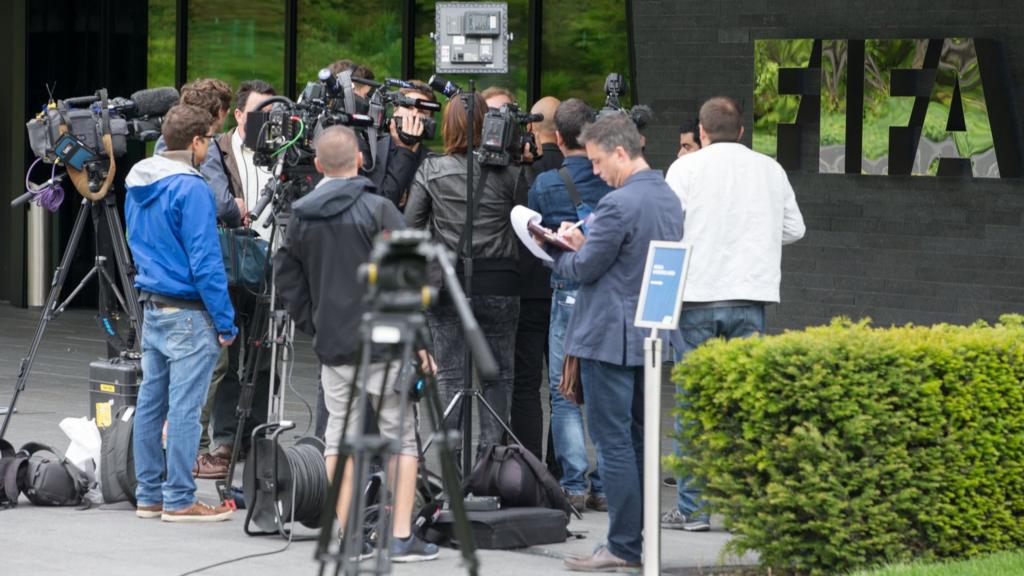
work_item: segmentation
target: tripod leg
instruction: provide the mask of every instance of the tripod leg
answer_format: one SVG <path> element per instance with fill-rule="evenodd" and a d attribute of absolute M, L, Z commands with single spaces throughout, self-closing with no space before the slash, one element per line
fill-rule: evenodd
<path fill-rule="evenodd" d="M 476 576 L 479 568 L 478 560 L 475 553 L 476 547 L 471 528 L 466 513 L 461 486 L 450 443 L 451 433 L 444 428 L 440 401 L 438 394 L 436 379 L 430 377 L 425 396 L 435 429 L 445 435 L 440 448 L 439 455 L 441 462 L 443 485 L 448 496 L 454 520 L 455 533 L 460 545 L 460 549 L 469 574 Z"/>
<path fill-rule="evenodd" d="M 473 395 L 480 403 L 501 426 L 513 441 L 517 444 L 521 446 L 522 444 L 512 431 L 508 424 L 501 418 L 499 416 L 490 404 L 489 404 L 481 391 L 474 390 Z"/>
<path fill-rule="evenodd" d="M 131 339 L 129 345 L 138 344 L 141 334 L 143 318 L 133 280 L 135 272 L 124 235 L 121 231 L 123 230 L 113 196 L 109 193 L 103 203 L 107 225 L 109 230 L 120 281 L 127 305 L 125 309 L 129 316 L 129 322 L 136 337 Z"/>
<path fill-rule="evenodd" d="M 71 262 L 76 252 L 89 212 L 90 203 L 83 199 L 67 246 L 60 263 L 55 271 L 50 290 L 39 320 L 30 348 L 28 356 L 22 359 L 16 386 L 0 430 L 0 440 L 4 437 L 11 418 L 14 412 L 20 393 L 24 390 L 48 321 L 58 314 L 56 307 L 61 291 L 66 280 Z"/>

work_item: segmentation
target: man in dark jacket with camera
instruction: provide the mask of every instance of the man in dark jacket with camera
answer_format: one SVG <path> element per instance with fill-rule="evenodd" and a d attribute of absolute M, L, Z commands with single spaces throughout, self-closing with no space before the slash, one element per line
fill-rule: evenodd
<path fill-rule="evenodd" d="M 332 126 L 316 139 L 316 168 L 325 175 L 314 190 L 293 204 L 293 216 L 285 243 L 274 257 L 276 279 L 280 296 L 299 329 L 313 336 L 315 351 L 322 365 L 321 378 L 329 417 L 325 435 L 327 468 L 332 477 L 337 469 L 339 446 L 343 437 L 351 440 L 363 432 L 364 407 L 350 401 L 356 387 L 352 385 L 360 340 L 359 324 L 366 309 L 363 284 L 357 271 L 369 258 L 375 237 L 382 231 L 405 228 L 403 217 L 390 201 L 376 194 L 372 181 L 358 174 L 361 163 L 356 134 L 348 127 Z M 398 393 L 383 380 L 386 373 L 398 374 L 398 367 L 381 361 L 360 369 L 369 371 L 368 392 L 371 404 L 378 409 L 377 420 L 381 436 L 400 443 L 400 453 L 393 458 L 397 469 L 390 554 L 392 562 L 413 562 L 437 558 L 437 545 L 425 543 L 412 535 L 411 526 L 418 454 L 415 436 L 415 420 L 401 421 Z M 343 530 L 352 493 L 352 465 L 346 462 L 337 511 Z M 423 370 L 429 369 L 429 358 L 422 352 Z M 372 552 L 364 547 L 361 555 Z"/>

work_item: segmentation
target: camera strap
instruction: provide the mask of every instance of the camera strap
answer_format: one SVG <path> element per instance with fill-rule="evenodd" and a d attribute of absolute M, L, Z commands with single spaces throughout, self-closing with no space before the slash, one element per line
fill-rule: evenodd
<path fill-rule="evenodd" d="M 480 178 L 473 196 L 473 203 L 470 208 L 472 215 L 472 220 L 475 221 L 478 215 L 481 197 L 485 188 L 486 182 L 492 170 L 487 165 L 480 165 Z M 468 227 L 464 226 L 458 243 L 460 254 L 471 257 L 471 252 L 472 239 L 468 232 Z M 472 186 L 472 182 L 468 185 Z"/>

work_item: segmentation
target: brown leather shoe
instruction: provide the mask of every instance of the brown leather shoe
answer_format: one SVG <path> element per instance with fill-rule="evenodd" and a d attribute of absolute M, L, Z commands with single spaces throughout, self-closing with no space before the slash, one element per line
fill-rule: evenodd
<path fill-rule="evenodd" d="M 605 496 L 590 494 L 586 499 L 586 507 L 589 509 L 602 512 L 608 512 L 608 502 Z"/>
<path fill-rule="evenodd" d="M 218 457 L 212 454 L 201 454 L 197 459 L 192 471 L 194 477 L 202 479 L 212 479 L 217 480 L 226 478 L 228 472 L 229 462 Z"/>
<path fill-rule="evenodd" d="M 228 520 L 232 514 L 232 509 L 222 505 L 213 507 L 197 500 L 192 506 L 182 510 L 170 511 L 164 510 L 161 516 L 161 520 L 167 522 L 214 522 Z"/>
<path fill-rule="evenodd" d="M 228 444 L 223 444 L 218 446 L 209 453 L 227 462 L 230 462 L 232 450 L 232 446 Z M 244 447 L 239 449 L 238 460 L 240 462 L 245 460 L 246 452 Z"/>
<path fill-rule="evenodd" d="M 162 517 L 163 507 L 162 503 L 157 503 L 159 504 L 137 506 L 136 511 L 136 515 L 138 518 L 149 519 Z"/>
<path fill-rule="evenodd" d="M 566 494 L 566 497 L 569 502 L 578 512 L 583 513 L 585 510 L 587 497 L 583 494 L 574 495 L 572 494 Z"/>
<path fill-rule="evenodd" d="M 573 558 L 565 560 L 565 565 L 567 569 L 571 571 L 590 572 L 636 572 L 643 567 L 640 563 L 631 563 L 619 558 L 610 552 L 606 546 L 601 546 L 590 556 Z"/>

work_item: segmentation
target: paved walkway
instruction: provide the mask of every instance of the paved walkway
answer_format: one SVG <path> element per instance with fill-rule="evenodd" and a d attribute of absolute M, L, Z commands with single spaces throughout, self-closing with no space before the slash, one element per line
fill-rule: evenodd
<path fill-rule="evenodd" d="M 130 511 L 99 509 L 80 511 L 68 508 L 39 508 L 25 502 L 20 508 L 0 512 L 0 575 L 7 576 L 62 574 L 103 575 L 139 574 L 145 576 L 176 575 L 240 556 L 274 552 L 286 544 L 280 537 L 247 537 L 242 529 L 242 512 L 229 522 L 207 525 L 174 525 L 136 518 Z M 90 311 L 72 310 L 50 324 L 26 390 L 22 394 L 6 437 L 15 447 L 29 440 L 48 442 L 61 450 L 68 442 L 57 425 L 63 417 L 88 415 L 88 362 L 105 354 L 103 339 Z M 564 543 L 512 551 L 478 551 L 481 575 L 562 574 L 562 559 L 570 555 L 588 553 L 606 537 L 607 514 L 587 512 L 582 520 L 573 520 L 569 529 L 579 536 Z M 719 558 L 730 536 L 719 527 L 703 535 L 662 530 L 662 572 L 676 574 L 713 574 L 724 566 L 751 565 L 755 558 Z M 12 395 L 21 359 L 27 353 L 39 311 L 18 309 L 0 302 L 0 406 L 6 407 Z M 317 565 L 313 557 L 314 542 L 294 542 L 283 552 L 236 562 L 201 572 L 212 575 L 317 574 Z M 311 403 L 315 397 L 315 361 L 307 340 L 296 344 L 297 363 L 293 380 L 295 390 L 287 395 L 286 412 L 302 432 L 311 419 L 302 398 Z M 464 572 L 457 550 L 443 549 L 439 560 L 427 563 L 395 566 L 394 574 L 451 574 Z M 199 481 L 199 496 L 208 502 L 216 501 L 213 481 Z M 667 386 L 663 395 L 666 412 L 662 430 L 671 430 L 667 414 L 672 391 Z M 663 487 L 662 502 L 673 503 L 674 490 Z"/>

